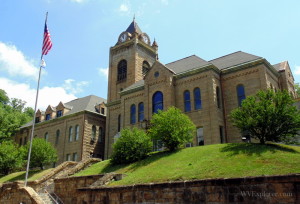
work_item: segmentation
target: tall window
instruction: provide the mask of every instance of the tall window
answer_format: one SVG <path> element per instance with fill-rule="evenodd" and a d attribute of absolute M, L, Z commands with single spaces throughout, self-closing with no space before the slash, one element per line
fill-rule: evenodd
<path fill-rule="evenodd" d="M 92 132 L 91 139 L 94 140 L 96 139 L 96 128 L 93 124 L 92 128 Z"/>
<path fill-rule="evenodd" d="M 73 127 L 71 127 L 73 126 L 69 127 L 69 142 L 72 142 L 73 138 L 72 137 L 73 131 Z"/>
<path fill-rule="evenodd" d="M 118 115 L 118 132 L 120 132 L 121 126 L 121 115 Z"/>
<path fill-rule="evenodd" d="M 99 132 L 98 139 L 98 143 L 101 143 L 102 141 L 103 136 L 104 134 L 103 135 L 104 132 L 102 127 L 99 127 Z"/>
<path fill-rule="evenodd" d="M 244 86 L 242 85 L 238 85 L 237 88 L 237 94 L 238 102 L 238 106 L 241 107 L 242 103 L 242 102 L 246 97 L 245 98 L 245 93 Z"/>
<path fill-rule="evenodd" d="M 155 92 L 155 93 L 152 98 L 152 105 L 153 103 L 152 112 L 154 113 L 158 113 L 158 110 L 163 110 L 163 96 L 162 92 L 159 91 Z"/>
<path fill-rule="evenodd" d="M 185 112 L 187 112 L 191 111 L 191 104 L 190 97 L 190 93 L 187 89 L 184 93 L 184 102 Z"/>
<path fill-rule="evenodd" d="M 217 107 L 220 108 L 221 108 L 221 102 L 220 93 L 220 89 L 217 85 L 216 89 L 216 93 L 217 103 Z"/>
<path fill-rule="evenodd" d="M 130 124 L 135 124 L 136 122 L 136 108 L 135 104 L 132 104 L 130 108 Z"/>
<path fill-rule="evenodd" d="M 44 136 L 44 138 L 47 142 L 48 141 L 49 135 L 47 131 Z"/>
<path fill-rule="evenodd" d="M 223 130 L 223 126 L 219 126 L 220 138 L 220 142 L 223 143 L 225 142 Z"/>
<path fill-rule="evenodd" d="M 55 145 L 57 145 L 59 143 L 60 131 L 61 130 L 57 130 L 56 133 Z"/>
<path fill-rule="evenodd" d="M 200 88 L 195 88 L 194 91 L 194 109 L 197 110 L 201 109 L 202 108 L 201 95 Z"/>
<path fill-rule="evenodd" d="M 46 114 L 46 120 L 50 120 L 51 119 L 51 115 L 50 114 Z"/>
<path fill-rule="evenodd" d="M 73 161 L 77 161 L 78 156 L 77 153 L 73 153 Z"/>
<path fill-rule="evenodd" d="M 150 67 L 149 63 L 146 61 L 144 61 L 143 64 L 142 71 L 143 75 L 147 75 L 145 74 L 149 71 Z"/>
<path fill-rule="evenodd" d="M 138 120 L 139 122 L 144 120 L 144 105 L 142 101 L 140 104 L 139 102 L 138 109 Z"/>
<path fill-rule="evenodd" d="M 204 145 L 204 140 L 203 127 L 199 127 L 201 128 L 197 128 L 197 143 L 199 144 L 196 144 L 200 146 Z"/>
<path fill-rule="evenodd" d="M 118 65 L 118 71 L 117 80 L 120 81 L 126 79 L 127 75 L 127 61 L 125 60 L 121 60 Z"/>
<path fill-rule="evenodd" d="M 75 128 L 75 140 L 76 142 L 79 138 L 79 125 L 76 125 Z"/>

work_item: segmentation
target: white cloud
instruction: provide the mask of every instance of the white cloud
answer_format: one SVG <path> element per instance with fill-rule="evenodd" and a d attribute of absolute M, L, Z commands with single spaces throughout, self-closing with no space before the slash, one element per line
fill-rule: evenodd
<path fill-rule="evenodd" d="M 294 73 L 296 75 L 300 75 L 300 66 L 295 66 Z"/>
<path fill-rule="evenodd" d="M 63 87 L 64 89 L 72 94 L 77 94 L 82 92 L 83 91 L 83 87 L 88 86 L 89 82 L 85 81 L 75 82 L 75 80 L 73 79 L 68 79 L 64 81 Z"/>
<path fill-rule="evenodd" d="M 0 71 L 4 71 L 8 73 L 11 76 L 20 76 L 29 77 L 35 79 L 37 79 L 38 75 L 38 71 L 39 69 L 33 65 L 33 62 L 26 58 L 22 52 L 20 51 L 13 45 L 6 44 L 2 42 L 0 42 Z"/>
<path fill-rule="evenodd" d="M 108 78 L 108 70 L 110 69 L 106 68 L 99 68 L 98 71 L 100 76 L 105 76 L 106 78 L 107 80 Z"/>
<path fill-rule="evenodd" d="M 19 83 L 5 78 L 0 78 L 1 89 L 4 89 L 9 97 L 12 98 L 18 98 L 23 100 L 27 102 L 26 106 L 28 106 L 34 108 L 36 94 L 36 90 L 35 88 L 31 88 L 28 84 L 23 83 Z M 68 92 L 62 87 L 46 87 L 48 86 L 44 87 L 39 90 L 38 107 L 42 110 L 46 110 L 49 104 L 50 105 L 54 106 L 58 105 L 60 101 L 64 102 L 68 102 L 69 101 L 77 98 L 74 94 L 70 93 L 66 93 Z"/>
<path fill-rule="evenodd" d="M 121 4 L 119 8 L 119 11 L 124 12 L 125 12 L 125 13 L 129 11 L 129 9 L 128 5 L 124 4 Z"/>

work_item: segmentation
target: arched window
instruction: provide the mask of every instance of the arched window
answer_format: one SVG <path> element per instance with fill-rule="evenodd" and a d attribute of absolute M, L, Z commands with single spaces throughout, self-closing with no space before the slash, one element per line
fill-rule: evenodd
<path fill-rule="evenodd" d="M 144 105 L 142 101 L 140 104 L 139 102 L 138 109 L 138 120 L 139 122 L 144 120 Z"/>
<path fill-rule="evenodd" d="M 47 142 L 48 141 L 49 135 L 47 131 L 44 136 L 44 138 Z"/>
<path fill-rule="evenodd" d="M 200 88 L 195 88 L 194 91 L 194 109 L 197 110 L 201 109 L 202 108 L 201 95 Z"/>
<path fill-rule="evenodd" d="M 79 125 L 76 125 L 75 128 L 75 140 L 76 142 L 79 138 Z"/>
<path fill-rule="evenodd" d="M 118 115 L 118 132 L 120 132 L 121 126 L 121 115 Z"/>
<path fill-rule="evenodd" d="M 187 89 L 184 93 L 184 106 L 185 112 L 187 112 L 191 111 L 191 104 L 190 97 L 190 93 Z"/>
<path fill-rule="evenodd" d="M 73 127 L 71 127 L 73 126 L 69 127 L 69 142 L 72 142 L 73 138 L 72 137 L 73 131 Z"/>
<path fill-rule="evenodd" d="M 242 102 L 246 97 L 245 98 L 245 93 L 244 86 L 242 85 L 238 85 L 237 88 L 237 94 L 238 102 L 238 106 L 241 107 L 242 103 Z"/>
<path fill-rule="evenodd" d="M 221 108 L 221 102 L 220 93 L 220 89 L 217 85 L 216 89 L 216 93 L 217 105 L 218 108 Z"/>
<path fill-rule="evenodd" d="M 92 127 L 92 132 L 91 139 L 94 140 L 96 139 L 96 128 L 94 124 Z"/>
<path fill-rule="evenodd" d="M 158 110 L 163 110 L 163 96 L 162 92 L 158 91 L 156 92 L 155 92 L 152 98 L 152 102 L 153 106 L 152 109 L 153 113 L 158 113 Z"/>
<path fill-rule="evenodd" d="M 104 132 L 102 127 L 99 127 L 99 132 L 98 139 L 98 143 L 101 143 L 102 141 L 102 137 L 103 139 Z"/>
<path fill-rule="evenodd" d="M 135 124 L 136 122 L 136 108 L 135 104 L 132 104 L 130 108 L 130 124 Z"/>
<path fill-rule="evenodd" d="M 118 71 L 117 80 L 120 81 L 126 79 L 127 75 L 127 61 L 125 60 L 121 60 L 118 65 Z"/>
<path fill-rule="evenodd" d="M 142 70 L 143 76 L 146 75 L 147 72 L 149 71 L 150 67 L 149 63 L 146 61 L 144 61 L 143 64 Z"/>
<path fill-rule="evenodd" d="M 59 143 L 60 131 L 61 130 L 57 130 L 56 133 L 55 145 L 57 145 Z"/>

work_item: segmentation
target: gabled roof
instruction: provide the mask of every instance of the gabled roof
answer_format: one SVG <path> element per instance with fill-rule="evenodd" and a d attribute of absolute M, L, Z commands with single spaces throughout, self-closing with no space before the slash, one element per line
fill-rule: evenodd
<path fill-rule="evenodd" d="M 241 64 L 242 64 L 259 59 L 262 59 L 262 57 L 257 56 L 240 51 L 238 51 L 215 59 L 208 61 L 217 67 L 221 70 L 227 68 Z"/>
<path fill-rule="evenodd" d="M 126 30 L 126 32 L 128 32 L 132 34 L 136 33 L 135 32 L 139 34 L 142 34 L 143 33 L 135 21 L 135 20 L 134 18 L 132 22 Z"/>
<path fill-rule="evenodd" d="M 106 103 L 106 100 L 100 97 L 94 95 L 91 95 L 84 97 L 73 100 L 64 104 L 66 108 L 67 107 L 72 107 L 72 109 L 62 116 L 62 117 L 86 110 L 92 112 L 97 113 L 95 107 L 95 105 L 103 102 Z M 32 125 L 32 121 L 21 127 L 21 128 L 30 126 Z M 42 120 L 41 124 L 43 122 Z"/>
<path fill-rule="evenodd" d="M 140 80 L 135 83 L 131 85 L 123 90 L 122 91 L 122 92 L 126 92 L 126 91 L 134 89 L 139 87 L 144 86 L 144 80 Z"/>
<path fill-rule="evenodd" d="M 277 71 L 281 71 L 286 70 L 286 67 L 290 66 L 288 65 L 288 61 L 283 61 L 283 62 L 273 65 L 273 66 Z"/>
<path fill-rule="evenodd" d="M 187 57 L 167 64 L 165 66 L 174 71 L 176 74 L 190 70 L 207 65 L 211 64 L 210 63 L 206 61 L 195 55 L 194 55 Z"/>

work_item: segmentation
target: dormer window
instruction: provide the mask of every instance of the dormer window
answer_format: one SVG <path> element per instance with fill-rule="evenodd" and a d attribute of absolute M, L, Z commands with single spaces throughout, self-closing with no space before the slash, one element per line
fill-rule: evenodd
<path fill-rule="evenodd" d="M 63 114 L 62 110 L 58 110 L 56 113 L 56 116 L 57 118 L 62 116 Z"/>
<path fill-rule="evenodd" d="M 51 119 L 51 115 L 50 114 L 46 114 L 46 120 L 50 120 Z"/>
<path fill-rule="evenodd" d="M 36 117 L 35 119 L 35 123 L 39 123 L 40 121 L 40 117 Z"/>
<path fill-rule="evenodd" d="M 103 108 L 101 108 L 101 114 L 104 115 L 105 113 L 105 109 Z"/>

